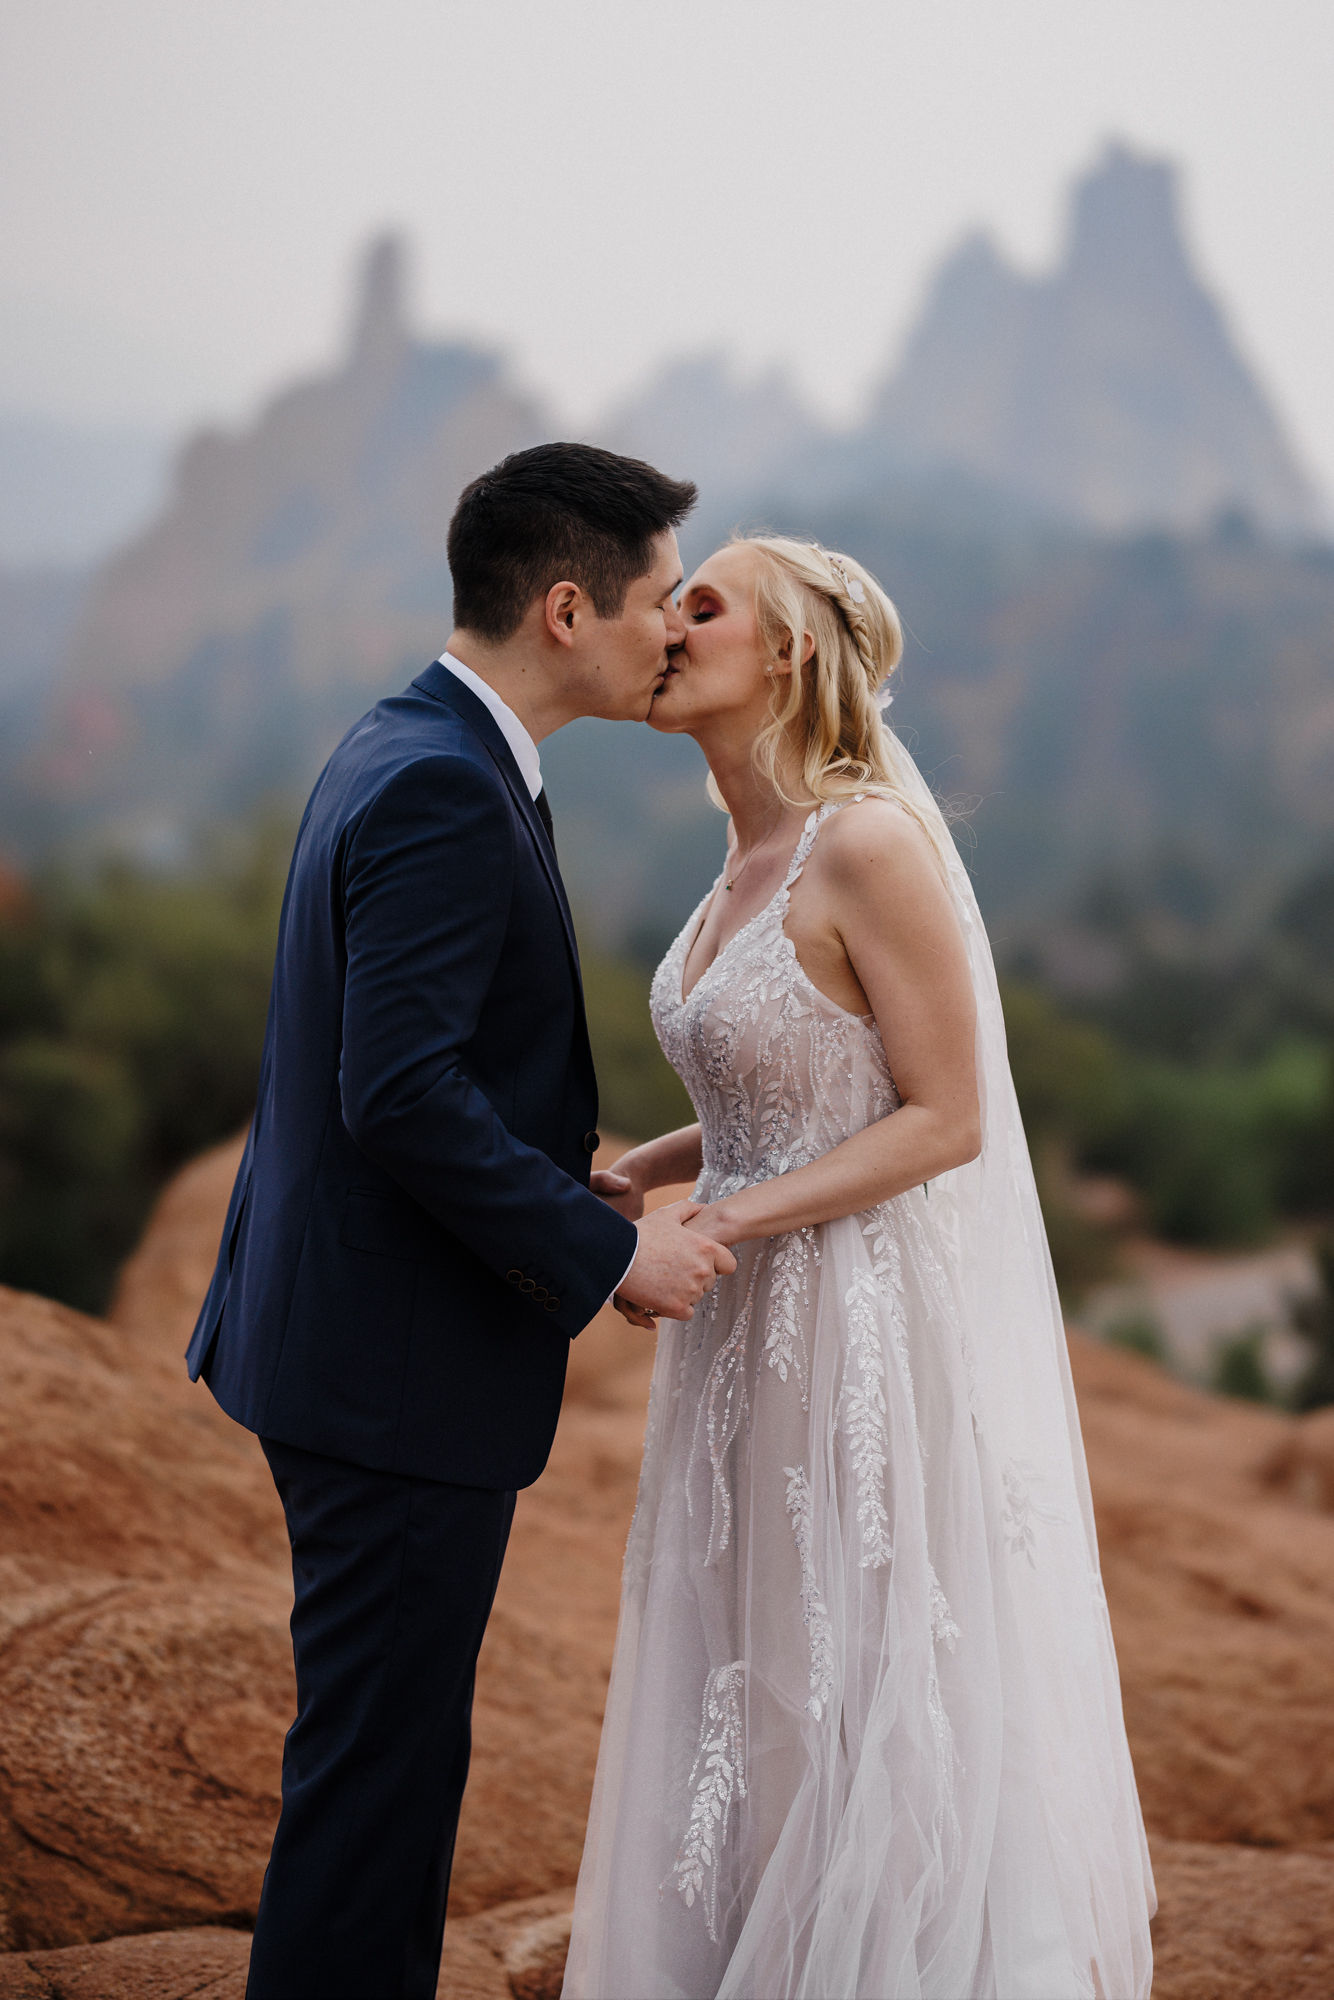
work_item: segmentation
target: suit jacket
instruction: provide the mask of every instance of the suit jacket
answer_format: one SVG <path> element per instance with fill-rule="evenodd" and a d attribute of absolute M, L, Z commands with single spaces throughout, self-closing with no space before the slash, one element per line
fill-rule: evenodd
<path fill-rule="evenodd" d="M 573 929 L 553 850 L 508 746 L 487 708 L 438 662 L 350 729 L 317 782 L 299 830 L 282 911 L 257 1106 L 227 1216 L 217 1266 L 187 1354 L 192 1379 L 203 1374 L 221 1407 L 253 1432 L 371 1468 L 500 1489 L 528 1485 L 545 1465 L 560 1404 L 569 1344 L 621 1278 L 637 1244 L 634 1227 L 587 1190 L 598 1109 Z"/>

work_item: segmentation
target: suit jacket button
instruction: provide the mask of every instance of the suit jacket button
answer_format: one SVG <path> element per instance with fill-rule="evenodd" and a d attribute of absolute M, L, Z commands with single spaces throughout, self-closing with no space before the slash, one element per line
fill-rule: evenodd
<path fill-rule="evenodd" d="M 517 1285 L 522 1284 L 523 1274 L 518 1268 L 512 1268 L 506 1272 L 506 1280 L 512 1284 Z"/>
<path fill-rule="evenodd" d="M 590 1130 L 584 1134 L 583 1144 L 586 1151 L 591 1155 L 598 1150 L 600 1143 L 600 1134 L 595 1130 Z"/>
<path fill-rule="evenodd" d="M 550 1295 L 547 1289 L 544 1286 L 538 1285 L 533 1288 L 532 1296 L 535 1302 L 545 1304 Z"/>
<path fill-rule="evenodd" d="M 549 1296 L 544 1302 L 544 1309 L 551 1312 L 558 1310 L 560 1301 L 555 1297 Z"/>
<path fill-rule="evenodd" d="M 526 1294 L 532 1294 L 537 1290 L 536 1281 L 525 1276 L 520 1283 L 520 1289 Z"/>

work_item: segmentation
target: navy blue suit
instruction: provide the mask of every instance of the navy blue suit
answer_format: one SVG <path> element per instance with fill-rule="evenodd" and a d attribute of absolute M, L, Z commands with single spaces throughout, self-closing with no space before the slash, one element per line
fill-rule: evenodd
<path fill-rule="evenodd" d="M 187 1357 L 231 1417 L 258 1433 L 368 1467 L 504 1489 L 531 1484 L 546 1462 L 560 1402 L 569 1344 L 622 1276 L 637 1242 L 633 1227 L 586 1190 L 598 1107 L 571 922 L 552 847 L 502 734 L 481 701 L 437 663 L 400 696 L 381 702 L 345 736 L 316 785 L 300 828 L 284 901 L 257 1108 L 227 1217 L 221 1254 Z"/>
<path fill-rule="evenodd" d="M 256 1111 L 226 1220 L 218 1264 L 189 1348 L 188 1363 L 230 1415 L 261 1436 L 284 1503 L 293 1547 L 298 1715 L 284 1752 L 284 1806 L 257 1923 L 249 1992 L 257 2000 L 431 2000 L 466 1756 L 473 1667 L 498 1576 L 515 1493 L 543 1470 L 558 1415 L 569 1344 L 619 1281 L 637 1245 L 634 1228 L 587 1191 L 597 1106 L 573 930 L 551 842 L 502 734 L 485 706 L 439 663 L 351 729 L 320 776 L 301 823 L 284 901 Z"/>

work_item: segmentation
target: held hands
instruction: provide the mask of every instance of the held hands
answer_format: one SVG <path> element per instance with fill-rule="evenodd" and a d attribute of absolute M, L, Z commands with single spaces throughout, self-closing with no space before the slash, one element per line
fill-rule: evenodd
<path fill-rule="evenodd" d="M 696 1303 L 721 1275 L 731 1274 L 737 1267 L 733 1254 L 721 1243 L 689 1226 L 701 1211 L 700 1203 L 678 1202 L 659 1209 L 638 1221 L 639 1249 L 614 1302 L 629 1323 L 653 1330 L 658 1317 L 689 1321 Z M 616 1178 L 609 1170 L 605 1178 Z"/>
<path fill-rule="evenodd" d="M 591 1191 L 603 1199 L 607 1204 L 632 1222 L 639 1222 L 644 1213 L 645 1187 L 634 1169 L 632 1156 L 627 1154 L 615 1169 L 593 1170 L 590 1181 Z"/>
<path fill-rule="evenodd" d="M 612 1303 L 615 1309 L 629 1325 L 656 1332 L 657 1328 L 657 1319 L 643 1308 L 633 1304 L 620 1291 L 613 1295 Z"/>

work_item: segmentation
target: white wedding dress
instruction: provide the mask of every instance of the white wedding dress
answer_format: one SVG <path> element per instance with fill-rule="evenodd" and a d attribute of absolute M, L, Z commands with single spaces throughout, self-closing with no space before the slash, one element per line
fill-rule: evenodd
<path fill-rule="evenodd" d="M 625 1562 L 622 1611 L 563 1996 L 572 2000 L 1138 2000 L 1149 1992 L 1152 1885 L 1121 1709 L 1060 1315 L 1008 1066 L 991 959 L 971 888 L 929 793 L 896 739 L 902 786 L 939 824 L 977 989 L 984 1139 L 980 1160 L 858 1215 L 738 1247 L 738 1266 L 684 1323 L 663 1323 L 659 1337 L 640 1492 Z M 789 893 L 833 804 L 810 814 L 782 889 L 725 947 L 683 1001 L 682 968 L 705 906 L 696 911 L 658 970 L 651 1000 L 658 1036 L 694 1099 L 703 1134 L 702 1201 L 805 1164 L 899 1103 L 874 1017 L 852 1016 L 811 985 L 783 928 Z"/>

